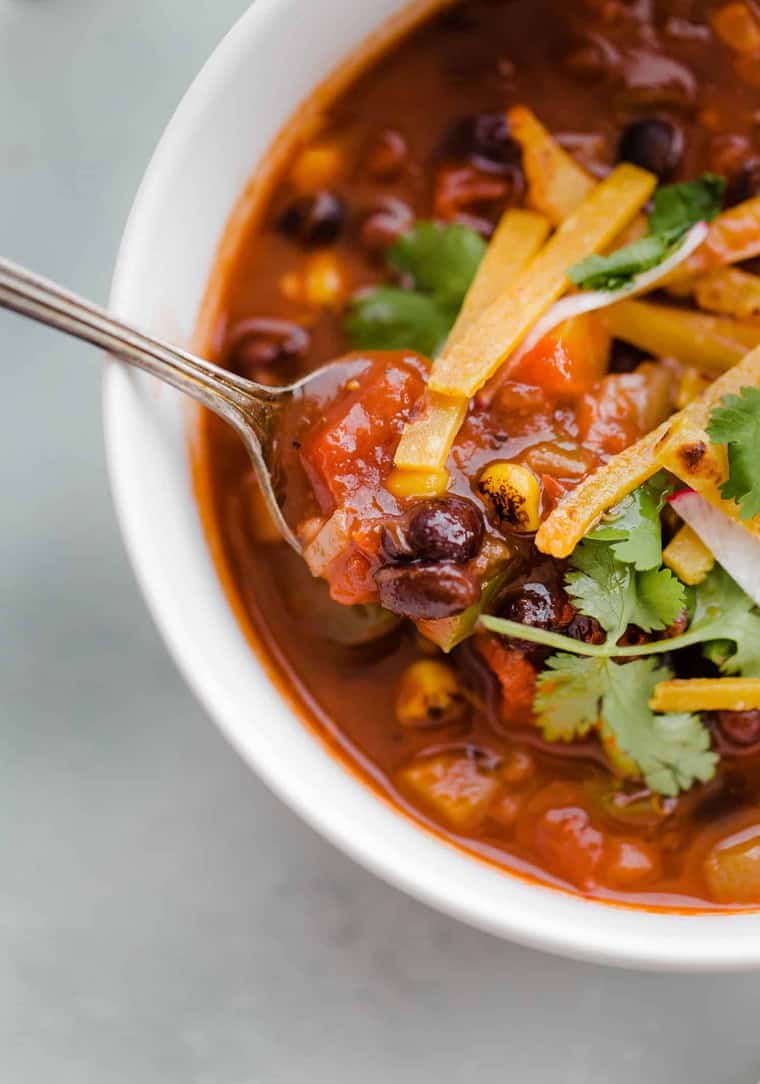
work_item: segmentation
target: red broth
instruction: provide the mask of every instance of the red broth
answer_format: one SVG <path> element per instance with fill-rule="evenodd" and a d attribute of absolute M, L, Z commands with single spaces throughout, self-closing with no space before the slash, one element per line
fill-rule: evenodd
<path fill-rule="evenodd" d="M 751 185 L 760 111 L 760 59 L 715 35 L 726 5 L 699 0 L 472 0 L 440 11 L 388 49 L 337 95 L 296 117 L 268 175 L 268 183 L 247 206 L 215 271 L 204 318 L 206 349 L 215 360 L 264 383 L 285 383 L 351 350 L 344 329 L 345 308 L 355 292 L 385 279 L 384 247 L 417 219 L 458 220 L 488 235 L 503 210 L 524 200 L 524 178 L 505 148 L 500 119 L 511 104 L 526 104 L 590 172 L 602 177 L 614 163 L 621 136 L 641 140 L 673 181 L 712 171 L 727 175 L 736 187 Z M 559 745 L 545 742 L 517 700 L 530 676 L 510 673 L 515 699 L 506 707 L 496 675 L 515 665 L 498 642 L 465 641 L 444 662 L 456 688 L 434 726 L 419 726 L 399 707 L 409 666 L 443 661 L 410 623 L 356 622 L 294 554 L 267 532 L 249 461 L 234 435 L 213 417 L 203 417 L 197 464 L 198 489 L 210 542 L 236 611 L 280 683 L 329 744 L 379 793 L 454 843 L 503 867 L 580 893 L 649 907 L 706 908 L 760 905 L 760 884 L 733 890 L 735 869 L 752 862 L 755 834 L 760 835 L 760 722 L 744 719 L 740 738 L 715 723 L 713 740 L 723 755 L 716 776 L 673 799 L 654 799 L 641 785 L 617 780 L 594 739 Z M 561 491 L 645 431 L 627 399 L 626 382 L 575 369 L 569 376 L 540 354 L 529 358 L 503 398 L 500 418 L 471 411 L 455 450 L 452 489 L 471 496 L 471 477 L 496 449 L 507 458 L 545 463 Z M 391 393 L 381 385 L 383 426 L 358 435 L 355 421 L 345 423 L 356 448 L 355 470 L 340 476 L 318 431 L 332 408 L 330 394 L 303 404 L 304 416 L 294 420 L 285 457 L 290 507 L 302 518 L 350 495 L 379 516 L 399 511 L 383 488 L 400 426 L 423 387 L 426 363 L 402 350 L 391 359 L 361 353 L 353 358 L 361 381 L 393 370 L 399 378 Z M 348 561 L 330 581 L 336 599 L 372 603 L 375 566 Z M 552 571 L 535 555 L 520 566 L 521 583 L 552 591 Z M 632 126 L 639 122 L 667 122 L 670 145 L 657 144 L 657 133 Z M 641 360 L 619 352 L 617 377 Z"/>

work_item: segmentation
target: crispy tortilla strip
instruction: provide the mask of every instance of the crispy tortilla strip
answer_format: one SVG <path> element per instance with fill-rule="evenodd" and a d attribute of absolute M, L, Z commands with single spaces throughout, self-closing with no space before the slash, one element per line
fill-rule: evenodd
<path fill-rule="evenodd" d="M 668 431 L 669 421 L 667 421 L 600 467 L 564 497 L 540 527 L 536 535 L 535 544 L 539 551 L 561 559 L 569 556 L 583 537 L 605 512 L 654 475 L 659 469 L 654 457 L 654 449 L 658 442 Z"/>
<path fill-rule="evenodd" d="M 676 679 L 659 683 L 655 687 L 649 706 L 654 711 L 662 713 L 722 710 L 735 711 L 747 711 L 760 709 L 760 678 L 718 678 Z"/>
<path fill-rule="evenodd" d="M 614 337 L 622 339 L 657 357 L 672 357 L 684 364 L 709 373 L 719 374 L 730 368 L 743 358 L 749 350 L 760 344 L 760 324 L 741 322 L 725 318 L 642 301 L 626 300 L 611 306 L 600 314 L 605 325 Z"/>
<path fill-rule="evenodd" d="M 564 497 L 540 527 L 535 540 L 538 550 L 558 558 L 568 557 L 583 537 L 605 512 L 663 467 L 702 494 L 734 520 L 738 520 L 736 504 L 722 500 L 717 489 L 726 476 L 726 447 L 711 444 L 705 430 L 713 407 L 727 394 L 736 393 L 744 386 L 760 387 L 760 349 L 755 349 L 733 368 L 710 385 L 702 395 L 632 446 L 615 456 Z M 743 526 L 760 536 L 760 517 L 750 521 L 742 521 Z"/>
<path fill-rule="evenodd" d="M 549 231 L 549 223 L 545 217 L 534 212 L 521 210 L 509 210 L 504 214 L 481 263 L 447 343 L 447 347 L 458 340 L 487 307 L 496 300 L 500 292 L 507 289 L 541 247 Z M 421 415 L 405 427 L 394 459 L 397 469 L 413 471 L 438 470 L 444 467 L 451 447 L 466 414 L 468 400 L 463 397 L 455 398 L 427 392 Z"/>
<path fill-rule="evenodd" d="M 728 461 L 726 447 L 712 443 L 706 431 L 713 408 L 728 394 L 738 394 L 743 387 L 760 387 L 760 347 L 750 353 L 737 365 L 710 386 L 705 393 L 668 421 L 666 434 L 656 447 L 655 456 L 658 466 L 666 468 L 683 482 L 698 492 L 728 517 L 756 536 L 760 538 L 760 515 L 748 520 L 740 520 L 738 505 L 733 501 L 725 501 L 720 494 L 720 488 L 728 475 Z"/>
<path fill-rule="evenodd" d="M 693 298 L 701 309 L 742 320 L 752 319 L 760 316 L 760 276 L 752 274 L 736 268 L 725 267 L 668 288 L 677 296 Z"/>
<path fill-rule="evenodd" d="M 554 226 L 558 226 L 573 214 L 594 189 L 596 182 L 557 142 L 540 122 L 533 112 L 524 106 L 515 106 L 507 111 L 510 134 L 521 147 L 524 174 L 528 183 L 528 203 L 547 217 Z"/>
<path fill-rule="evenodd" d="M 760 256 L 760 196 L 756 196 L 722 213 L 711 223 L 706 241 L 669 276 L 669 283 L 677 284 L 697 275 L 701 275 L 727 265 Z"/>
<path fill-rule="evenodd" d="M 451 345 L 447 345 L 433 366 L 429 382 L 430 390 L 453 397 L 470 398 L 477 392 L 520 342 L 535 322 L 565 290 L 569 284 L 566 273 L 569 267 L 587 255 L 600 251 L 629 224 L 650 196 L 656 184 L 654 175 L 627 164 L 621 164 L 597 186 L 573 215 L 563 223 L 513 284 Z"/>

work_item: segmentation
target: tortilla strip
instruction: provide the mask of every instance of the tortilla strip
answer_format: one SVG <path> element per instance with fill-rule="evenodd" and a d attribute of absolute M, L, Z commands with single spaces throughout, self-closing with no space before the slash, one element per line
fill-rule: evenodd
<path fill-rule="evenodd" d="M 669 283 L 679 284 L 696 275 L 702 275 L 723 266 L 760 256 L 760 196 L 756 196 L 721 213 L 710 225 L 707 240 L 669 276 Z"/>
<path fill-rule="evenodd" d="M 735 321 L 727 318 L 636 300 L 625 300 L 611 306 L 600 313 L 601 319 L 614 337 L 622 339 L 657 357 L 672 357 L 686 365 L 717 375 L 729 369 L 743 358 L 749 350 L 760 344 L 760 324 Z"/>
<path fill-rule="evenodd" d="M 551 228 L 546 218 L 534 212 L 512 209 L 504 214 L 485 253 L 447 342 L 447 348 L 465 333 L 481 314 L 518 276 L 539 250 Z M 439 470 L 444 467 L 450 450 L 467 412 L 468 398 L 456 398 L 427 392 L 422 413 L 405 427 L 395 455 L 395 467 L 404 470 Z"/>
<path fill-rule="evenodd" d="M 713 407 L 728 394 L 735 393 L 745 386 L 760 387 L 760 348 L 757 348 L 708 387 L 702 395 L 636 443 L 612 458 L 564 497 L 540 527 L 535 542 L 539 551 L 561 559 L 569 556 L 583 537 L 605 512 L 662 468 L 666 468 L 703 495 L 731 518 L 738 521 L 737 505 L 720 499 L 718 487 L 726 475 L 725 447 L 711 444 L 705 430 Z M 750 521 L 742 521 L 742 525 L 760 536 L 760 517 Z"/>
<path fill-rule="evenodd" d="M 584 257 L 601 250 L 630 223 L 650 196 L 656 184 L 654 175 L 625 163 L 620 165 L 596 187 L 574 214 L 564 222 L 512 285 L 482 313 L 481 318 L 467 328 L 462 336 L 446 347 L 433 366 L 429 382 L 431 390 L 452 397 L 471 398 L 483 385 L 520 342 L 536 321 L 568 287 L 567 269 Z"/>
<path fill-rule="evenodd" d="M 706 274 L 668 288 L 675 296 L 686 297 L 692 296 L 701 309 L 742 320 L 760 317 L 760 276 L 732 267 L 723 267 Z"/>
<path fill-rule="evenodd" d="M 655 686 L 649 705 L 653 711 L 665 713 L 720 710 L 745 711 L 760 709 L 760 678 L 747 678 L 728 677 L 716 678 L 677 679 L 661 682 Z"/>
<path fill-rule="evenodd" d="M 596 182 L 557 142 L 529 108 L 517 105 L 508 110 L 507 115 L 510 134 L 521 147 L 523 169 L 528 185 L 528 203 L 547 217 L 553 226 L 558 226 L 573 214 L 594 189 Z"/>

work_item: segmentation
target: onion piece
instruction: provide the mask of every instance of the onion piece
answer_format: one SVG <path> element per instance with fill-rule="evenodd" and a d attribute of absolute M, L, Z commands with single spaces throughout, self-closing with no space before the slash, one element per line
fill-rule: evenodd
<path fill-rule="evenodd" d="M 760 607 L 760 540 L 709 502 L 695 491 L 687 488 L 678 491 L 669 498 L 669 503 L 684 522 L 688 524 L 727 572 L 755 603 Z"/>
<path fill-rule="evenodd" d="M 709 230 L 708 224 L 702 220 L 691 227 L 677 247 L 667 258 L 652 268 L 635 276 L 630 283 L 613 290 L 582 291 L 567 295 L 553 305 L 534 326 L 506 363 L 511 366 L 516 363 L 531 350 L 551 331 L 566 320 L 579 315 L 607 307 L 629 297 L 648 291 L 668 275 L 685 260 L 706 240 Z"/>

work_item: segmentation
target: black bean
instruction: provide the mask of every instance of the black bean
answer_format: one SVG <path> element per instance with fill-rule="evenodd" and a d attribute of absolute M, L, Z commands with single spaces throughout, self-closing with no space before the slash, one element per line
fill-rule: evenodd
<path fill-rule="evenodd" d="M 520 167 L 522 159 L 520 147 L 510 135 L 508 121 L 503 113 L 482 113 L 463 118 L 457 122 L 449 132 L 443 144 L 444 155 L 458 159 L 468 159 L 484 170 L 500 172 Z"/>
<path fill-rule="evenodd" d="M 538 628 L 558 630 L 565 627 L 573 618 L 574 611 L 563 589 L 557 584 L 548 585 L 542 582 L 529 582 L 518 593 L 507 600 L 503 612 L 505 617 L 516 622 Z"/>
<path fill-rule="evenodd" d="M 755 160 L 748 163 L 730 178 L 725 195 L 725 206 L 730 207 L 760 195 L 760 160 Z"/>
<path fill-rule="evenodd" d="M 406 534 L 415 556 L 426 561 L 452 561 L 462 565 L 476 556 L 481 547 L 484 533 L 484 523 L 482 513 L 470 499 L 454 496 L 424 501 L 415 507 L 410 517 Z"/>
<path fill-rule="evenodd" d="M 597 620 L 577 612 L 565 630 L 565 634 L 578 641 L 590 644 L 600 644 L 605 642 L 606 638 L 604 631 Z"/>
<path fill-rule="evenodd" d="M 326 191 L 320 191 L 315 194 L 298 198 L 281 215 L 278 222 L 278 228 L 286 235 L 308 247 L 317 247 L 333 243 L 341 233 L 345 222 L 345 210 L 342 201 L 333 193 Z"/>
<path fill-rule="evenodd" d="M 480 598 L 480 588 L 474 576 L 459 566 L 446 562 L 436 563 L 419 563 L 381 568 L 375 575 L 381 605 L 392 613 L 413 619 L 434 620 L 452 616 L 465 610 Z"/>
<path fill-rule="evenodd" d="M 746 711 L 717 711 L 717 717 L 718 725 L 724 737 L 735 746 L 747 747 L 760 743 L 760 711 L 756 710 Z"/>
<path fill-rule="evenodd" d="M 644 118 L 630 124 L 624 129 L 618 145 L 618 160 L 632 163 L 655 174 L 662 181 L 669 179 L 678 166 L 682 157 L 684 141 L 682 131 L 669 121 L 657 118 Z"/>
<path fill-rule="evenodd" d="M 226 362 L 230 368 L 244 376 L 253 379 L 260 378 L 262 368 L 303 358 L 307 354 L 310 343 L 309 333 L 302 327 L 289 321 L 263 317 L 243 320 L 232 329 Z"/>

